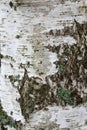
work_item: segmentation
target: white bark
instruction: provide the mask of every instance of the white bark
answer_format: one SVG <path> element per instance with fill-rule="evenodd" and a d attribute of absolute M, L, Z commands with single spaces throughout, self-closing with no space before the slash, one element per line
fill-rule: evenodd
<path fill-rule="evenodd" d="M 12 9 L 9 5 L 9 1 L 7 0 L 1 0 L 0 3 L 0 35 L 1 49 L 1 53 L 5 56 L 7 55 L 12 57 L 14 59 L 13 61 L 10 57 L 8 58 L 4 58 L 3 57 L 1 66 L 0 89 L 0 100 L 2 101 L 2 105 L 5 111 L 10 115 L 10 112 L 13 111 L 13 118 L 17 120 L 20 120 L 24 122 L 23 116 L 22 116 L 19 104 L 16 100 L 19 96 L 18 92 L 16 88 L 13 88 L 8 79 L 9 74 L 10 75 L 14 75 L 19 74 L 23 77 L 24 69 L 20 67 L 20 63 L 25 64 L 25 66 L 29 72 L 29 76 L 36 76 L 41 77 L 44 81 L 44 77 L 47 75 L 55 73 L 57 71 L 53 62 L 56 61 L 57 57 L 55 53 L 52 53 L 47 50 L 44 46 L 49 44 L 53 45 L 54 44 L 56 45 L 62 43 L 70 42 L 70 44 L 72 44 L 76 42 L 73 38 L 69 36 L 67 37 L 58 37 L 57 39 L 53 37 L 47 38 L 45 35 L 45 33 L 52 29 L 54 30 L 63 28 L 65 26 L 71 26 L 73 22 L 74 19 L 82 23 L 83 21 L 87 21 L 87 0 L 81 0 L 74 2 L 69 1 L 71 0 L 67 0 L 62 4 L 61 5 L 60 0 L 43 0 L 45 1 L 39 0 L 20 0 L 17 2 L 22 3 L 21 5 L 17 7 L 17 11 L 15 11 L 13 7 Z M 53 110 L 49 110 L 49 115 L 50 121 L 55 122 L 56 119 L 59 123 L 62 127 L 65 123 L 65 127 L 69 127 L 70 129 L 71 130 L 86 130 L 87 126 L 85 125 L 85 121 L 87 118 L 87 107 L 83 106 L 75 109 L 69 108 L 71 109 L 67 110 L 59 111 L 59 108 L 54 107 Z M 31 126 L 30 130 L 37 130 L 34 128 L 31 127 L 36 125 L 34 122 L 38 122 L 37 123 L 38 128 L 40 124 L 39 122 L 41 117 L 42 123 L 47 120 L 48 117 L 47 112 L 42 111 L 42 112 L 36 113 L 32 118 L 30 122 L 32 124 L 27 124 L 25 129 L 23 130 L 27 130 L 29 129 L 29 125 Z M 30 62 L 31 65 L 29 69 L 27 62 Z M 15 1 L 13 1 L 14 5 L 18 6 L 17 5 Z M 70 122 L 66 122 L 67 119 L 70 119 Z M 17 39 L 17 35 L 21 36 L 19 37 L 21 38 Z M 80 128 L 76 127 L 78 123 Z M 38 121 L 35 120 L 36 117 L 36 120 L 38 116 Z M 44 73 L 41 76 L 40 73 Z M 44 117 L 43 119 L 42 113 L 43 113 Z M 7 78 L 4 76 L 7 75 Z M 86 6 L 86 8 L 82 7 Z M 75 125 L 72 127 L 70 126 Z M 71 43 L 70 41 L 71 38 Z M 58 114 L 57 112 L 58 109 Z"/>

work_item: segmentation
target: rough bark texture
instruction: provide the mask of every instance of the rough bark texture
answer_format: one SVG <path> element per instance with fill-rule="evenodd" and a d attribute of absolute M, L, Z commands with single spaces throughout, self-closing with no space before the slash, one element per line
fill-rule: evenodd
<path fill-rule="evenodd" d="M 80 104 L 80 106 L 76 106 L 80 103 L 87 101 L 87 1 L 85 0 L 30 0 L 11 0 L 13 1 L 5 0 L 0 0 L 0 18 L 1 16 L 0 25 L 0 32 L 1 52 L 0 56 L 1 60 L 0 89 L 0 99 L 3 107 L 6 112 L 10 116 L 14 119 L 25 124 L 23 130 L 87 130 L 87 104 Z M 64 96 L 67 90 L 69 90 L 66 97 L 74 100 L 75 109 L 70 106 L 63 108 L 68 103 L 71 103 L 71 100 L 67 100 L 67 99 L 59 95 L 59 91 L 63 91 Z M 29 124 L 24 119 L 24 117 L 28 119 L 29 117 Z M 13 128 L 8 127 L 8 130 L 12 130 Z M 53 107 L 46 107 L 49 105 L 53 105 Z M 63 107 L 59 107 L 55 105 L 62 105 Z M 57 92 L 61 99 L 57 96 Z M 73 89 L 72 93 L 69 92 Z M 35 113 L 29 114 L 34 111 Z M 39 110 L 43 108 L 45 110 Z M 13 113 L 11 116 L 11 112 Z M 22 113 L 24 116 L 23 118 Z"/>

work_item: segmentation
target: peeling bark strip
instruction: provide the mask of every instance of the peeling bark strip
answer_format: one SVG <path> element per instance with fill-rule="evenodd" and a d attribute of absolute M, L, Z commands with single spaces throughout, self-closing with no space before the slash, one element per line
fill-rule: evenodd
<path fill-rule="evenodd" d="M 39 110 L 46 107 L 47 106 L 53 104 L 51 103 L 56 102 L 56 100 L 54 101 L 54 97 L 52 97 L 52 92 L 50 90 L 50 86 L 46 84 L 43 84 L 42 80 L 41 79 L 37 77 L 33 77 L 29 78 L 28 75 L 27 71 L 25 70 L 24 76 L 22 80 L 22 85 L 19 91 L 21 96 L 21 98 L 19 99 L 23 115 L 24 115 L 25 119 L 28 119 L 29 118 L 29 114 L 36 110 Z"/>

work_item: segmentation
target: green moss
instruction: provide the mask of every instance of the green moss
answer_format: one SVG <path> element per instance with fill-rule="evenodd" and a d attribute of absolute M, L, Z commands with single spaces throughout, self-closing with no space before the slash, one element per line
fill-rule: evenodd
<path fill-rule="evenodd" d="M 20 86 L 21 82 L 20 77 L 20 75 L 13 75 L 15 76 L 11 75 L 9 77 L 10 81 L 14 87 L 15 85 L 14 86 L 15 82 L 18 82 L 18 86 Z"/>
<path fill-rule="evenodd" d="M 60 87 L 59 86 L 57 90 L 58 98 L 62 100 L 63 100 L 70 105 L 73 105 L 74 101 L 71 96 L 72 91 L 71 90 Z"/>
<path fill-rule="evenodd" d="M 0 130 L 3 130 L 4 128 L 4 126 L 9 125 L 12 127 L 15 127 L 15 123 L 16 123 L 12 118 L 7 115 L 7 114 L 3 109 L 1 105 L 1 102 L 0 104 Z"/>

